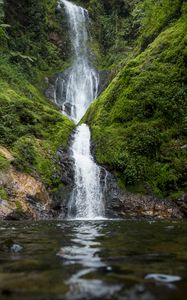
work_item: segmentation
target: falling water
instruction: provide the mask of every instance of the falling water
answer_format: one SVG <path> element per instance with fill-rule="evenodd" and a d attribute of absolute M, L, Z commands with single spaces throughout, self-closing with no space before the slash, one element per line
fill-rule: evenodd
<path fill-rule="evenodd" d="M 79 6 L 77 6 L 66 0 L 61 0 L 61 2 L 64 6 L 68 21 L 70 30 L 69 29 L 71 43 L 73 48 L 74 60 L 73 66 L 69 69 L 66 80 L 61 81 L 61 87 L 63 99 L 61 99 L 62 109 L 63 112 L 77 123 L 78 123 L 85 113 L 92 101 L 97 97 L 99 80 L 99 75 L 90 63 L 88 46 L 87 48 L 89 37 L 88 39 L 87 25 L 89 20 L 88 11 Z"/>
<path fill-rule="evenodd" d="M 62 102 L 62 109 L 63 113 L 70 117 L 76 123 L 78 123 L 85 113 L 91 102 L 97 97 L 99 81 L 99 77 L 98 74 L 91 64 L 89 56 L 88 43 L 89 38 L 87 28 L 89 18 L 87 10 L 70 2 L 65 0 L 61 0 L 60 3 L 63 4 L 68 20 L 70 31 L 70 38 L 73 49 L 74 57 L 74 61 L 73 65 L 67 72 L 66 80 L 61 80 L 61 95 L 64 95 Z M 90 132 L 89 127 L 85 124 L 77 127 L 73 139 L 71 150 L 75 165 L 74 170 L 74 178 L 75 186 L 70 198 L 69 205 L 68 217 L 92 219 L 104 216 L 104 207 L 102 199 L 102 189 L 100 181 L 100 167 L 96 165 L 92 157 L 90 149 Z"/>
<path fill-rule="evenodd" d="M 102 199 L 102 190 L 100 182 L 100 167 L 95 164 L 91 155 L 90 150 L 90 131 L 87 125 L 83 124 L 77 128 L 74 139 L 72 147 L 73 155 L 75 162 L 75 187 L 71 196 L 69 207 L 69 214 L 70 218 L 75 212 L 76 218 L 85 218 L 92 219 L 98 217 L 102 217 L 104 214 L 104 209 Z"/>

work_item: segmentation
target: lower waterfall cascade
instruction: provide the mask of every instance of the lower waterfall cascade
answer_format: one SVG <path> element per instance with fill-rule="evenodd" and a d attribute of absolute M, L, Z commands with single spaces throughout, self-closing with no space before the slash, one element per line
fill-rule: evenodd
<path fill-rule="evenodd" d="M 66 82 L 58 77 L 58 86 L 60 86 L 62 98 L 60 99 L 60 103 L 63 113 L 71 119 L 77 124 L 83 116 L 91 103 L 98 96 L 99 75 L 92 65 L 90 59 L 89 50 L 87 46 L 89 38 L 87 27 L 89 22 L 89 16 L 87 10 L 68 1 L 64 0 L 60 0 L 59 5 L 64 7 L 68 22 L 74 62 L 72 67 L 67 70 Z M 89 128 L 85 123 L 76 128 L 72 138 L 72 144 L 70 149 L 74 164 L 74 187 L 69 200 L 67 218 L 84 219 L 104 218 L 103 189 L 100 176 L 101 168 L 95 163 L 91 153 L 91 136 Z M 55 94 L 55 102 L 57 98 Z"/>
<path fill-rule="evenodd" d="M 70 218 L 73 216 L 71 211 L 75 211 L 76 218 L 85 218 L 92 219 L 98 217 L 103 217 L 104 213 L 104 206 L 102 200 L 102 188 L 100 182 L 100 168 L 94 161 L 91 155 L 90 150 L 90 132 L 89 127 L 85 124 L 83 124 L 77 128 L 75 133 L 73 142 L 72 147 L 73 158 L 75 163 L 75 187 L 72 193 L 69 205 L 69 213 L 68 217 Z"/>

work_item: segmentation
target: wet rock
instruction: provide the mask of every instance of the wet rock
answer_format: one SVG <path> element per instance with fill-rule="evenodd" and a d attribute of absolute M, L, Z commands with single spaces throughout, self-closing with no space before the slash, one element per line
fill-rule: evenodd
<path fill-rule="evenodd" d="M 63 185 L 51 195 L 53 200 L 51 204 L 51 208 L 54 212 L 54 217 L 64 218 L 66 217 L 68 210 L 68 204 L 70 197 L 74 184 L 74 163 L 73 159 L 72 159 L 69 151 L 67 152 L 62 149 L 59 149 L 57 154 L 58 156 L 58 162 L 61 170 L 61 174 L 59 174 L 60 177 Z"/>
<path fill-rule="evenodd" d="M 45 78 L 45 82 L 47 86 L 47 87 L 44 92 L 45 96 L 51 101 L 57 105 L 61 110 L 63 106 L 66 98 L 66 86 L 69 76 L 69 74 L 72 70 L 71 66 L 64 71 L 64 72 L 54 75 L 55 76 Z M 98 94 L 99 96 L 106 87 L 107 87 L 111 80 L 111 76 L 110 72 L 106 70 L 103 70 L 99 72 L 100 83 L 99 84 L 98 90 Z M 64 109 L 67 114 L 69 114 L 72 108 L 71 104 L 67 103 L 65 103 Z"/>
<path fill-rule="evenodd" d="M 51 77 L 46 77 L 45 79 L 45 83 L 47 87 L 44 92 L 45 96 L 51 101 L 52 101 L 54 104 L 56 100 L 55 97 L 56 87 L 57 75 L 55 75 Z"/>
<path fill-rule="evenodd" d="M 61 110 L 62 108 L 66 98 L 66 91 L 65 87 L 68 79 L 69 73 L 71 72 L 72 68 L 67 68 L 64 72 L 60 73 L 48 78 L 48 82 L 47 87 L 44 92 L 45 96 L 51 101 L 57 105 Z M 68 111 L 70 109 L 67 103 L 67 107 Z"/>
<path fill-rule="evenodd" d="M 60 250 L 56 255 L 59 257 L 63 258 L 64 256 L 64 251 L 62 247 Z"/>
<path fill-rule="evenodd" d="M 27 211 L 22 212 L 16 209 L 14 210 L 10 213 L 5 216 L 4 220 L 14 221 L 25 220 L 29 220 L 36 219 L 34 215 L 31 213 Z"/>
<path fill-rule="evenodd" d="M 123 212 L 124 216 L 145 217 L 150 217 L 160 219 L 170 219 L 175 218 L 180 219 L 183 217 L 183 213 L 180 210 L 175 203 L 170 200 L 161 200 L 156 198 L 152 196 L 139 195 L 128 193 L 126 193 L 120 197 L 123 203 Z"/>
<path fill-rule="evenodd" d="M 153 196 L 137 194 L 133 194 L 129 192 L 119 189 L 117 185 L 114 177 L 109 173 L 107 180 L 107 188 L 104 196 L 105 200 L 106 214 L 107 217 L 119 217 L 126 218 L 130 217 L 137 218 L 146 218 L 151 219 L 149 218 L 164 219 L 174 219 L 172 218 L 180 219 L 185 216 L 184 210 L 185 212 L 187 201 L 186 203 L 186 198 L 182 200 L 181 205 L 183 207 L 179 207 L 174 201 L 168 200 L 159 199 Z"/>
<path fill-rule="evenodd" d="M 177 276 L 162 274 L 149 274 L 145 276 L 145 279 L 148 280 L 153 280 L 166 283 L 171 283 L 176 282 L 181 280 L 183 279 L 179 276 Z"/>
<path fill-rule="evenodd" d="M 10 289 L 2 289 L 1 294 L 4 296 L 8 297 L 12 296 L 12 292 L 13 293 Z"/>
<path fill-rule="evenodd" d="M 52 31 L 49 33 L 49 40 L 53 43 L 58 47 L 60 48 L 61 46 L 62 48 L 63 42 L 62 38 L 58 32 Z"/>
<path fill-rule="evenodd" d="M 177 200 L 176 202 L 178 206 L 183 213 L 186 218 L 187 216 L 187 194 L 184 194 L 183 196 L 178 199 Z"/>
<path fill-rule="evenodd" d="M 14 205 L 11 205 L 8 201 L 0 199 L 0 220 L 2 220 L 6 219 L 7 216 L 13 213 L 14 208 L 15 209 Z"/>
<path fill-rule="evenodd" d="M 123 209 L 123 204 L 120 198 L 120 191 L 118 187 L 117 186 L 116 181 L 113 175 L 107 171 L 103 168 L 101 171 L 101 183 L 103 187 L 103 198 L 105 205 L 105 213 L 106 217 L 111 218 L 118 218 L 120 215 Z"/>
<path fill-rule="evenodd" d="M 10 252 L 17 253 L 18 253 L 22 251 L 23 249 L 24 248 L 20 245 L 18 244 L 14 244 L 12 245 L 10 250 L 12 251 Z"/>
<path fill-rule="evenodd" d="M 110 76 L 110 72 L 107 70 L 103 70 L 99 72 L 99 76 L 100 80 L 98 90 L 98 95 L 100 95 L 106 88 L 110 82 L 111 80 Z"/>
<path fill-rule="evenodd" d="M 62 182 L 66 185 L 70 184 L 70 186 L 73 182 L 74 174 L 74 162 L 70 155 L 70 153 L 65 151 L 61 149 L 59 149 L 58 154 L 57 152 L 59 159 L 59 165 L 61 166 L 62 172 L 61 176 Z"/>

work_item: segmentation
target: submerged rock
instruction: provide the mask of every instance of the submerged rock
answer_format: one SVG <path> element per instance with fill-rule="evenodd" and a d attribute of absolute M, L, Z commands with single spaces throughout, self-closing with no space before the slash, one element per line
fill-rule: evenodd
<path fill-rule="evenodd" d="M 17 244 L 14 244 L 12 245 L 10 250 L 12 251 L 10 252 L 16 253 L 20 252 L 24 249 L 23 248 L 21 245 Z"/>
<path fill-rule="evenodd" d="M 182 279 L 180 276 L 176 276 L 163 274 L 149 274 L 145 276 L 145 279 L 148 280 L 153 280 L 166 283 L 171 283 L 179 281 Z"/>

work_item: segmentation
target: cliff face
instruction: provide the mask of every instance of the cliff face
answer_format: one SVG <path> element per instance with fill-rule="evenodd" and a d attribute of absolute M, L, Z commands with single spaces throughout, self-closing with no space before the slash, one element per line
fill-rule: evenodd
<path fill-rule="evenodd" d="M 56 1 L 16 1 L 6 0 L 1 8 L 0 41 L 0 49 L 1 53 L 0 64 L 0 175 L 0 193 L 2 218 L 10 215 L 14 218 L 22 217 L 35 218 L 44 217 L 52 204 L 53 195 L 66 184 L 63 166 L 62 167 L 57 150 L 66 151 L 69 137 L 74 127 L 73 123 L 63 116 L 56 106 L 43 96 L 45 85 L 44 77 L 63 69 L 65 65 L 64 52 L 65 35 L 61 33 L 63 27 L 61 23 L 62 16 L 55 13 Z"/>
<path fill-rule="evenodd" d="M 88 111 L 84 120 L 91 126 L 93 139 L 96 151 L 96 158 L 99 163 L 107 166 L 117 177 L 121 187 L 130 191 L 145 194 L 153 194 L 161 198 L 177 199 L 186 193 L 187 183 L 187 137 L 186 116 L 187 112 L 186 83 L 186 58 L 186 27 L 187 7 L 185 1 L 175 1 L 171 2 L 166 0 L 161 2 L 148 1 L 137 1 L 132 12 L 131 21 L 134 16 L 138 23 L 137 35 L 135 41 L 133 35 L 129 42 L 126 40 L 127 45 L 131 45 L 131 55 L 115 63 L 117 74 L 109 86 L 93 104 Z"/>
<path fill-rule="evenodd" d="M 38 180 L 28 174 L 23 173 L 16 170 L 11 164 L 15 159 L 12 155 L 6 148 L 1 146 L 0 149 L 1 160 L 0 183 L 0 203 L 1 207 L 0 212 L 0 219 L 11 219 L 30 218 L 32 219 L 45 218 L 49 213 L 51 201 L 50 197 L 46 189 L 42 183 Z M 4 160 L 4 167 L 2 167 L 2 157 Z"/>

